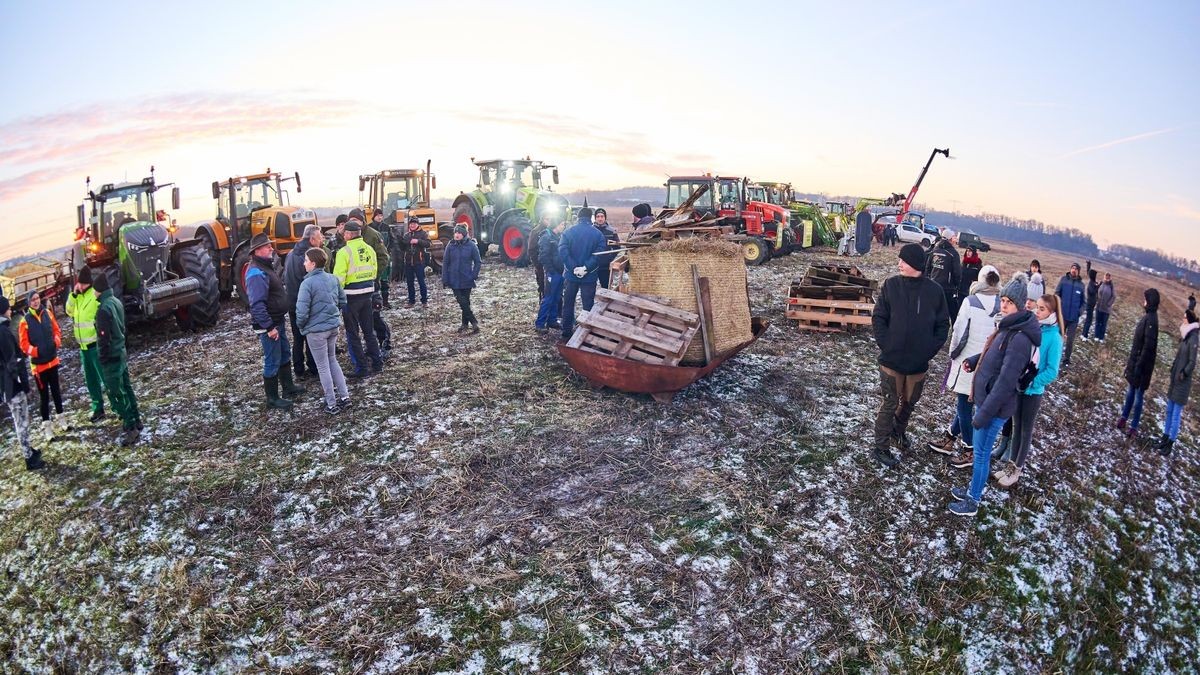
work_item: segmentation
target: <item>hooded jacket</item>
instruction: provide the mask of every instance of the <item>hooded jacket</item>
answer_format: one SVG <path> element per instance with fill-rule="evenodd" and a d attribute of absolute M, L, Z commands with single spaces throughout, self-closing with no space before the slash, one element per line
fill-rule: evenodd
<path fill-rule="evenodd" d="M 927 372 L 930 361 L 945 344 L 949 330 L 949 315 L 944 292 L 939 285 L 924 277 L 908 277 L 896 275 L 885 280 L 872 315 L 874 337 L 880 350 L 879 364 L 904 375 L 914 375 Z"/>
<path fill-rule="evenodd" d="M 984 288 L 964 299 L 955 322 L 949 343 L 952 352 L 958 344 L 963 343 L 963 349 L 951 361 L 946 386 L 957 394 L 971 395 L 975 373 L 964 371 L 961 366 L 965 360 L 981 353 L 990 336 L 995 332 L 999 313 L 999 288 L 989 287 L 985 284 Z"/>
<path fill-rule="evenodd" d="M 1087 264 L 1087 271 L 1088 281 L 1086 285 L 1086 307 L 1090 309 L 1095 309 L 1097 305 L 1098 295 L 1097 295 L 1100 284 L 1097 280 L 1097 271 L 1092 269 L 1089 261 Z"/>
<path fill-rule="evenodd" d="M 581 284 L 598 283 L 598 270 L 602 263 L 596 253 L 603 251 L 608 247 L 605 237 L 589 220 L 583 219 L 565 231 L 561 236 L 559 242 L 559 255 L 562 261 L 568 281 Z M 574 276 L 573 269 L 581 266 L 587 268 L 587 273 L 581 278 Z"/>
<path fill-rule="evenodd" d="M 1042 337 L 1041 327 L 1035 315 L 1028 310 L 1021 310 L 1002 318 L 995 334 L 991 337 L 982 354 L 975 358 L 975 376 L 973 384 L 973 397 L 976 407 L 973 427 L 980 428 L 996 418 L 1006 419 L 1012 417 L 1016 410 L 1020 377 L 1032 360 L 1033 349 L 1040 345 Z"/>
<path fill-rule="evenodd" d="M 1157 311 L 1160 300 L 1158 291 L 1152 288 L 1145 291 L 1146 306 L 1144 315 L 1136 326 L 1131 349 L 1124 375 L 1129 385 L 1135 389 L 1147 390 L 1150 385 L 1156 360 L 1159 330 L 1159 325 Z"/>
<path fill-rule="evenodd" d="M 1169 400 L 1180 405 L 1186 404 L 1190 394 L 1193 376 L 1197 361 L 1197 349 L 1200 342 L 1200 324 L 1191 324 L 1186 327 L 1177 351 L 1171 370 L 1171 381 L 1168 394 Z"/>
<path fill-rule="evenodd" d="M 1024 393 L 1028 395 L 1043 395 L 1046 387 L 1057 379 L 1059 373 L 1063 351 L 1063 339 L 1056 321 L 1053 325 L 1041 325 L 1041 332 L 1042 340 L 1038 350 L 1038 373 Z"/>
<path fill-rule="evenodd" d="M 453 289 L 469 289 L 474 288 L 481 266 L 481 259 L 478 247 L 473 239 L 465 237 L 460 240 L 453 240 L 446 246 L 442 263 L 442 282 L 445 287 Z"/>
<path fill-rule="evenodd" d="M 957 253 L 949 240 L 941 238 L 927 256 L 926 268 L 925 272 L 927 277 L 948 292 L 956 292 L 961 284 L 962 270 Z"/>
<path fill-rule="evenodd" d="M 1097 298 L 1096 311 L 1107 314 L 1111 313 L 1115 300 L 1115 289 L 1111 281 L 1105 281 L 1100 284 L 1097 293 Z"/>
<path fill-rule="evenodd" d="M 0 400 L 9 402 L 16 394 L 29 392 L 28 371 L 25 356 L 21 352 L 11 329 L 11 321 L 9 317 L 0 316 Z"/>
<path fill-rule="evenodd" d="M 1056 289 L 1056 294 L 1061 300 L 1062 317 L 1065 323 L 1071 324 L 1078 321 L 1085 303 L 1085 288 L 1082 278 L 1075 279 L 1071 277 L 1070 273 L 1066 273 L 1061 279 Z"/>

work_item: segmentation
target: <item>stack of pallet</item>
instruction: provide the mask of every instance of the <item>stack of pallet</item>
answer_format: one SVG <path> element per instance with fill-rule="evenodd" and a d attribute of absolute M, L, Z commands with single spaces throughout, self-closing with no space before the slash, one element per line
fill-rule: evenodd
<path fill-rule="evenodd" d="M 733 234 L 733 226 L 725 224 L 725 218 L 714 213 L 702 216 L 695 211 L 694 203 L 709 190 L 706 184 L 698 189 L 677 208 L 668 214 L 661 215 L 652 223 L 631 233 L 625 243 L 635 245 L 648 245 L 659 241 L 691 236 L 718 237 Z"/>
<path fill-rule="evenodd" d="M 681 362 L 700 326 L 700 315 L 672 307 L 657 299 L 598 288 L 593 310 L 583 312 L 576 318 L 577 328 L 567 346 L 629 360 L 652 364 L 675 366 Z"/>
<path fill-rule="evenodd" d="M 866 278 L 856 266 L 837 263 L 813 263 L 803 278 L 792 282 L 787 303 L 786 318 L 798 321 L 799 329 L 826 332 L 846 331 L 858 326 L 870 325 L 879 283 L 874 280 Z"/>

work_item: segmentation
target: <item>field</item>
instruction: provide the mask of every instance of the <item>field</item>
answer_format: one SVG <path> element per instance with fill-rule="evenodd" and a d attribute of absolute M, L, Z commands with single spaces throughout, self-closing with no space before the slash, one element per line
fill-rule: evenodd
<path fill-rule="evenodd" d="M 774 324 L 761 341 L 667 404 L 589 387 L 532 328 L 537 294 L 531 272 L 487 261 L 475 302 L 483 333 L 459 338 L 456 303 L 435 281 L 429 309 L 387 311 L 396 349 L 384 375 L 352 385 L 354 411 L 331 420 L 320 411 L 315 382 L 294 414 L 267 414 L 261 404 L 260 351 L 241 308 L 228 303 L 217 329 L 184 335 L 171 326 L 141 328 L 131 340 L 131 370 L 147 423 L 141 444 L 129 450 L 114 446 L 115 424 L 89 425 L 76 354 L 65 359 L 73 436 L 44 447 L 48 471 L 25 473 L 5 422 L 0 469 L 0 663 L 29 672 L 739 672 L 1190 672 L 1200 660 L 1200 467 L 1191 408 L 1176 453 L 1168 460 L 1125 440 L 1110 428 L 1124 392 L 1122 369 L 1148 276 L 1113 268 L 1119 296 L 1108 344 L 1079 343 L 1073 365 L 1047 395 L 1029 471 L 1011 492 L 989 487 L 978 519 L 959 519 L 946 512 L 949 489 L 968 480 L 922 446 L 894 470 L 882 470 L 868 455 L 878 382 L 870 332 L 832 335 L 799 332 L 782 318 L 787 285 L 810 261 L 832 257 L 825 249 L 800 253 L 749 270 L 752 308 Z M 1162 283 L 1160 359 L 1143 424 L 1146 439 L 1158 432 L 1186 291 Z M 1050 286 L 1070 263 L 1064 256 L 1001 245 L 984 258 L 1008 275 L 1040 257 Z M 952 397 L 930 389 L 912 421 L 917 439 L 930 440 L 949 418 Z M 893 273 L 895 249 L 874 250 L 861 264 L 876 279 Z"/>

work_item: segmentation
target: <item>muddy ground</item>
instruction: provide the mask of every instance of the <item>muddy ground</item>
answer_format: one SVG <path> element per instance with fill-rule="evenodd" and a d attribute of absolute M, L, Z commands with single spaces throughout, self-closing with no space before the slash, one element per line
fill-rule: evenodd
<path fill-rule="evenodd" d="M 537 294 L 530 271 L 487 262 L 475 301 L 484 332 L 457 338 L 457 305 L 436 283 L 429 309 L 388 311 L 397 349 L 383 375 L 353 385 L 354 412 L 330 419 L 320 411 L 315 383 L 293 414 L 267 413 L 261 404 L 259 348 L 240 308 L 227 304 L 219 327 L 196 334 L 143 326 L 132 337 L 131 371 L 147 424 L 140 446 L 115 447 L 115 424 L 89 425 L 76 355 L 64 365 L 73 433 L 42 446 L 50 467 L 38 475 L 24 472 L 6 423 L 0 477 L 0 663 L 30 672 L 581 672 L 1192 671 L 1200 660 L 1200 609 L 1197 426 L 1190 408 L 1174 457 L 1164 459 L 1110 430 L 1124 387 L 1121 375 L 1146 276 L 1116 269 L 1119 297 L 1108 344 L 1080 343 L 1072 367 L 1047 395 L 1030 469 L 1011 492 L 990 488 L 977 519 L 948 515 L 949 489 L 969 479 L 922 446 L 894 470 L 883 470 L 868 457 L 871 422 L 877 403 L 876 350 L 868 332 L 830 335 L 800 332 L 783 321 L 787 283 L 829 250 L 802 252 L 749 271 L 753 309 L 774 324 L 761 341 L 667 404 L 610 391 L 593 391 L 532 328 Z M 1157 431 L 1165 406 L 1165 383 L 1186 292 L 1161 283 L 1165 294 L 1158 372 L 1146 404 L 1145 435 Z M 984 259 L 1010 273 L 1038 256 L 1055 279 L 1069 264 L 1063 256 L 1002 245 Z M 950 418 L 951 396 L 930 391 L 919 407 L 911 429 L 926 441 Z M 861 264 L 875 278 L 892 273 L 895 250 L 876 250 Z"/>

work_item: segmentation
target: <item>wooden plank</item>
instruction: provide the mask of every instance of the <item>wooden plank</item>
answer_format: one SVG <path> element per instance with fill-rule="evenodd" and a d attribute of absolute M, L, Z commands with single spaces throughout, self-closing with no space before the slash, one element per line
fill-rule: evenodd
<path fill-rule="evenodd" d="M 704 300 L 703 291 L 699 274 L 698 265 L 691 263 L 690 268 L 693 282 L 693 286 L 696 297 L 697 305 L 701 310 L 699 314 L 700 318 L 700 330 L 702 337 L 705 360 L 706 364 L 712 361 L 715 352 L 712 336 L 709 329 L 711 321 L 711 315 L 706 321 L 704 309 Z"/>
<path fill-rule="evenodd" d="M 621 338 L 636 341 L 657 351 L 672 355 L 682 347 L 680 338 L 676 335 L 669 334 L 649 326 L 641 328 L 612 319 L 602 315 L 590 315 L 585 318 L 581 317 L 580 322 L 597 332 L 608 333 Z"/>
<path fill-rule="evenodd" d="M 596 297 L 610 300 L 614 300 L 676 319 L 689 324 L 698 324 L 699 318 L 697 314 L 644 299 L 636 296 L 618 293 L 608 289 L 598 288 Z"/>
<path fill-rule="evenodd" d="M 872 325 L 872 316 L 842 315 L 832 315 L 827 313 L 817 312 L 811 312 L 799 310 L 787 310 L 785 314 L 787 319 L 798 320 L 803 320 L 823 322 L 831 322 L 860 325 Z"/>
<path fill-rule="evenodd" d="M 846 331 L 836 328 L 832 328 L 814 325 L 807 325 L 802 323 L 798 325 L 799 330 L 804 330 L 816 332 L 831 333 L 841 333 Z"/>
<path fill-rule="evenodd" d="M 864 277 L 829 271 L 818 268 L 813 268 L 811 266 L 805 275 L 814 279 L 823 279 L 842 282 L 843 285 L 850 285 L 874 287 L 879 283 L 874 280 Z"/>
<path fill-rule="evenodd" d="M 852 310 L 873 311 L 876 303 L 870 302 L 852 301 L 811 298 L 806 298 L 788 297 L 788 305 L 803 305 L 813 307 L 832 307 L 842 309 Z"/>
<path fill-rule="evenodd" d="M 625 341 L 613 351 L 613 356 L 620 358 L 626 358 L 634 346 L 633 341 Z M 652 315 L 648 313 L 638 318 L 634 325 L 644 328 L 650 320 Z"/>

